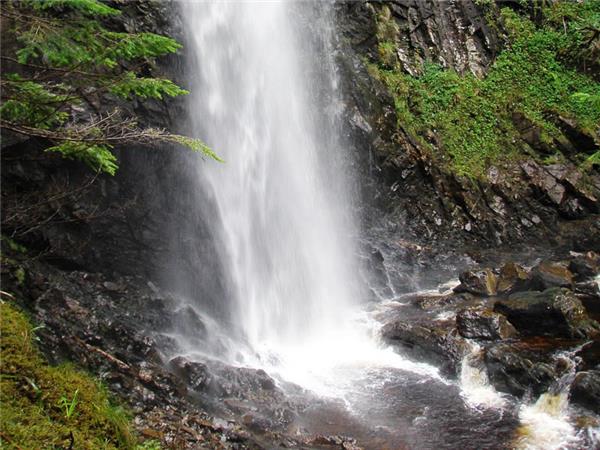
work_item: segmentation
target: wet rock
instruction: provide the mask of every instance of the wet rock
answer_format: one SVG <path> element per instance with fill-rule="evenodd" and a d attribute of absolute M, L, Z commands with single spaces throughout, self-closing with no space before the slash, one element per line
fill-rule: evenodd
<path fill-rule="evenodd" d="M 588 254 L 576 257 L 569 262 L 568 268 L 574 275 L 575 281 L 583 281 L 587 279 L 595 277 L 600 271 L 600 256 L 594 252 L 588 252 Z"/>
<path fill-rule="evenodd" d="M 497 277 L 490 268 L 478 271 L 467 271 L 460 274 L 459 279 L 462 283 L 453 290 L 458 293 L 463 292 L 468 292 L 476 295 L 487 296 L 492 296 L 497 294 L 497 285 L 498 281 Z"/>
<path fill-rule="evenodd" d="M 401 351 L 405 351 L 410 355 L 421 360 L 425 359 L 441 366 L 444 372 L 455 375 L 463 355 L 467 352 L 467 345 L 454 327 L 453 323 L 445 321 L 433 322 L 406 320 L 396 320 L 385 325 L 381 330 L 382 337 L 392 344 L 399 346 Z"/>
<path fill-rule="evenodd" d="M 449 295 L 417 295 L 409 299 L 411 304 L 412 305 L 423 310 L 434 310 L 449 306 L 454 305 L 458 302 L 463 302 L 472 298 L 471 294 L 465 293 L 456 295 L 453 294 Z"/>
<path fill-rule="evenodd" d="M 548 171 L 533 161 L 528 161 L 521 164 L 521 168 L 530 180 L 531 184 L 537 188 L 546 195 L 549 200 L 559 207 L 565 198 L 566 190 L 564 186 Z"/>
<path fill-rule="evenodd" d="M 532 269 L 533 285 L 540 290 L 547 289 L 553 287 L 572 287 L 574 279 L 572 273 L 568 268 L 568 264 L 564 262 L 555 262 L 543 261 Z"/>
<path fill-rule="evenodd" d="M 501 342 L 488 345 L 484 351 L 484 360 L 490 382 L 497 390 L 518 396 L 522 396 L 529 391 L 537 397 L 545 392 L 558 375 L 552 356 L 554 348 L 551 344 L 538 346 L 516 341 L 518 342 Z"/>
<path fill-rule="evenodd" d="M 389 285 L 389 281 L 384 261 L 385 261 L 384 257 L 381 251 L 367 244 L 366 244 L 361 256 L 365 270 L 362 275 L 368 285 L 373 292 L 373 299 L 384 298 L 388 298 L 393 295 L 393 293 Z"/>
<path fill-rule="evenodd" d="M 497 289 L 498 294 L 507 294 L 519 291 L 526 290 L 531 285 L 532 277 L 528 271 L 521 266 L 513 262 L 507 262 L 501 268 L 498 276 Z"/>
<path fill-rule="evenodd" d="M 186 383 L 192 390 L 203 390 L 208 384 L 210 380 L 210 375 L 207 367 L 204 363 L 190 361 L 190 360 L 182 356 L 178 356 L 170 360 L 168 365 L 170 369 Z"/>
<path fill-rule="evenodd" d="M 206 326 L 194 308 L 190 305 L 184 305 L 183 307 L 176 309 L 174 313 L 173 312 L 172 322 L 180 331 L 188 335 L 196 337 L 206 337 L 207 333 Z"/>
<path fill-rule="evenodd" d="M 582 406 L 592 411 L 596 414 L 600 414 L 600 370 L 592 370 L 588 371 L 577 373 L 571 386 L 570 397 L 570 401 L 575 404 Z"/>
<path fill-rule="evenodd" d="M 569 290 L 562 288 L 552 288 L 542 292 L 520 292 L 512 295 L 507 299 L 500 300 L 494 305 L 494 310 L 506 316 L 509 322 L 524 336 L 550 336 L 574 338 L 587 338 L 599 332 L 600 325 L 589 318 L 580 300 Z"/>
<path fill-rule="evenodd" d="M 335 435 L 320 435 L 315 437 L 307 442 L 309 445 L 323 447 L 332 447 L 341 449 L 346 450 L 361 450 L 362 448 L 357 445 L 355 440 L 351 438 L 343 436 Z"/>
<path fill-rule="evenodd" d="M 105 281 L 102 285 L 106 291 L 113 292 L 119 292 L 124 290 L 124 286 L 118 284 L 114 282 L 109 281 Z"/>
<path fill-rule="evenodd" d="M 583 371 L 596 370 L 600 370 L 600 340 L 596 340 L 588 342 L 584 345 L 577 351 L 576 355 L 579 359 L 577 369 Z"/>
<path fill-rule="evenodd" d="M 273 423 L 268 419 L 258 414 L 254 413 L 246 413 L 241 418 L 243 423 L 248 429 L 262 433 L 269 431 L 273 427 Z"/>
<path fill-rule="evenodd" d="M 459 334 L 465 338 L 491 340 L 504 339 L 515 336 L 517 332 L 513 326 L 509 323 L 503 315 L 494 312 L 488 307 L 484 306 L 480 306 L 462 310 L 457 313 L 456 320 L 457 327 Z"/>
<path fill-rule="evenodd" d="M 275 381 L 261 369 L 255 369 L 240 367 L 234 367 L 223 364 L 216 361 L 207 362 L 209 370 L 212 375 L 209 388 L 220 397 L 225 398 L 234 398 L 247 400 L 271 402 L 282 397 L 282 393 L 277 387 Z"/>
<path fill-rule="evenodd" d="M 585 283 L 576 283 L 574 289 L 574 293 L 581 302 L 589 316 L 596 321 L 600 321 L 600 288 L 597 282 L 589 282 Z"/>

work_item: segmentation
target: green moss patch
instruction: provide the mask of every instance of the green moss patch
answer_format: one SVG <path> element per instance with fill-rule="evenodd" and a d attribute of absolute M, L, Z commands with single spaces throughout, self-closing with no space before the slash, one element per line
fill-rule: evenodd
<path fill-rule="evenodd" d="M 68 448 L 89 450 L 108 449 L 137 449 L 136 439 L 125 411 L 112 401 L 106 389 L 90 376 L 70 365 L 49 366 L 37 349 L 35 331 L 26 316 L 15 307 L 7 303 L 1 303 L 0 378 L 0 415 L 1 429 L 0 440 L 2 449 L 64 449 Z"/>
<path fill-rule="evenodd" d="M 489 165 L 498 165 L 530 156 L 519 135 L 512 118 L 515 113 L 522 115 L 541 130 L 541 141 L 550 143 L 562 136 L 555 120 L 558 115 L 573 121 L 579 129 L 590 135 L 595 135 L 600 122 L 600 84 L 571 66 L 587 56 L 586 32 L 590 24 L 600 21 L 600 1 L 595 0 L 581 3 L 558 2 L 544 10 L 545 18 L 542 25 L 536 26 L 528 19 L 507 8 L 501 9 L 500 20 L 507 33 L 507 44 L 483 79 L 470 74 L 463 75 L 426 63 L 420 76 L 412 76 L 403 71 L 400 61 L 393 62 L 395 43 L 389 40 L 391 27 L 385 10 L 379 17 L 379 60 L 369 64 L 369 70 L 387 86 L 394 98 L 400 126 L 422 142 L 432 155 L 457 174 L 476 178 L 483 177 Z M 597 164 L 598 155 L 588 153 L 589 149 L 579 149 L 581 153 L 576 157 L 581 164 Z M 440 137 L 439 147 L 426 143 L 422 137 L 433 131 Z"/>

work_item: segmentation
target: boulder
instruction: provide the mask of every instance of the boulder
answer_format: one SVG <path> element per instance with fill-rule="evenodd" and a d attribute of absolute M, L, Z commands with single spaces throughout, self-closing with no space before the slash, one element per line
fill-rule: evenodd
<path fill-rule="evenodd" d="M 521 292 L 510 295 L 507 299 L 497 301 L 493 310 L 506 316 L 509 322 L 524 336 L 550 336 L 572 338 L 587 338 L 598 333 L 600 325 L 589 318 L 581 302 L 572 291 L 562 288 L 554 288 L 539 292 Z"/>
<path fill-rule="evenodd" d="M 531 286 L 532 280 L 531 274 L 521 266 L 513 262 L 506 262 L 501 268 L 498 276 L 497 289 L 498 294 L 509 294 L 514 292 L 526 290 Z"/>
<path fill-rule="evenodd" d="M 556 367 L 552 358 L 552 353 L 554 349 L 552 345 L 544 346 L 531 345 L 521 341 L 503 342 L 489 344 L 484 350 L 484 360 L 490 382 L 498 391 L 509 393 L 520 397 L 529 392 L 536 396 L 540 395 L 545 392 L 559 375 Z"/>
<path fill-rule="evenodd" d="M 494 340 L 510 338 L 518 333 L 515 329 L 506 319 L 503 315 L 492 311 L 489 307 L 481 306 L 461 310 L 457 314 L 456 319 L 456 323 L 459 334 L 463 337 L 473 339 Z"/>
<path fill-rule="evenodd" d="M 537 289 L 542 290 L 554 287 L 572 287 L 574 280 L 573 274 L 569 269 L 567 263 L 561 262 L 557 262 L 543 261 L 532 269 L 533 284 Z"/>
<path fill-rule="evenodd" d="M 192 389 L 198 391 L 204 389 L 208 384 L 210 380 L 210 375 L 206 365 L 202 363 L 191 361 L 181 355 L 170 360 L 168 365 L 172 372 L 180 378 Z"/>
<path fill-rule="evenodd" d="M 443 372 L 454 375 L 456 374 L 463 356 L 468 351 L 466 342 L 458 333 L 451 322 L 437 322 L 422 320 L 396 320 L 386 324 L 382 329 L 382 337 L 412 356 L 420 360 L 425 359 L 441 367 Z"/>
<path fill-rule="evenodd" d="M 593 252 L 589 252 L 585 255 L 577 256 L 569 262 L 568 268 L 574 275 L 576 281 L 583 281 L 595 277 L 600 271 L 600 256 Z"/>
<path fill-rule="evenodd" d="M 593 340 L 595 341 L 590 341 L 580 347 L 580 349 L 576 352 L 576 356 L 578 359 L 577 369 L 581 371 L 600 370 L 600 340 Z"/>
<path fill-rule="evenodd" d="M 241 367 L 234 367 L 215 361 L 209 361 L 208 364 L 211 375 L 210 389 L 213 393 L 222 398 L 232 398 L 270 404 L 280 401 L 283 397 L 281 390 L 277 388 L 275 380 L 268 375 L 264 370 Z"/>
<path fill-rule="evenodd" d="M 573 403 L 586 408 L 590 410 L 596 414 L 600 414 L 600 370 L 591 370 L 577 373 L 571 386 L 570 397 L 570 401 Z"/>
<path fill-rule="evenodd" d="M 477 295 L 484 296 L 493 296 L 497 294 L 497 285 L 498 281 L 497 276 L 493 273 L 491 269 L 487 268 L 479 271 L 466 271 L 460 274 L 459 279 L 462 283 L 453 290 L 458 293 L 467 292 Z"/>

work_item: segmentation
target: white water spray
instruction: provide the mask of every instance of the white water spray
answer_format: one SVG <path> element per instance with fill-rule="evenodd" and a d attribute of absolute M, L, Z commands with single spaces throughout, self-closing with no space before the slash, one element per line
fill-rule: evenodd
<path fill-rule="evenodd" d="M 343 171 L 325 173 L 321 166 L 337 156 L 336 138 L 332 123 L 310 100 L 311 87 L 319 83 L 334 85 L 334 80 L 310 79 L 316 68 L 301 64 L 301 58 L 310 58 L 310 48 L 300 43 L 310 35 L 297 36 L 292 17 L 310 6 L 288 2 L 202 2 L 184 4 L 186 18 L 193 33 L 194 50 L 198 59 L 198 70 L 194 90 L 201 95 L 194 100 L 191 113 L 199 133 L 226 162 L 222 164 L 211 164 L 202 174 L 218 208 L 220 217 L 213 219 L 223 241 L 222 256 L 235 289 L 232 318 L 253 349 L 297 346 L 308 338 L 335 339 L 330 333 L 356 296 L 352 288 L 352 221 L 348 219 L 348 199 L 343 196 L 344 189 L 335 189 L 345 184 Z M 328 14 L 327 6 L 322 4 L 321 13 Z"/>
<path fill-rule="evenodd" d="M 483 408 L 502 408 L 506 403 L 504 397 L 498 392 L 494 388 L 489 382 L 486 369 L 482 361 L 482 350 L 479 345 L 470 341 L 466 341 L 470 347 L 470 352 L 464 356 L 461 365 L 460 380 L 461 394 L 467 404 L 470 406 L 478 409 Z"/>
<path fill-rule="evenodd" d="M 354 244 L 355 230 L 349 195 L 351 188 L 335 124 L 339 101 L 336 73 L 331 46 L 332 17 L 329 4 L 301 2 L 189 2 L 182 5 L 198 63 L 191 88 L 196 94 L 190 111 L 195 131 L 227 162 L 211 164 L 201 174 L 205 182 L 203 188 L 214 200 L 220 216 L 214 218 L 214 232 L 222 243 L 222 259 L 234 289 L 231 310 L 232 324 L 246 342 L 225 353 L 243 355 L 230 363 L 259 367 L 322 394 L 342 397 L 346 385 L 364 369 L 375 367 L 393 367 L 420 372 L 437 377 L 437 370 L 428 365 L 409 362 L 377 342 L 372 321 L 361 312 Z"/>
<path fill-rule="evenodd" d="M 577 359 L 576 354 L 586 343 L 569 352 L 562 352 L 556 355 L 557 360 L 561 361 L 567 368 L 564 373 L 548 391 L 540 396 L 535 403 L 522 405 L 519 412 L 519 417 L 521 424 L 514 447 L 520 450 L 542 450 L 575 449 L 584 448 L 586 443 L 596 446 L 599 442 L 594 428 L 587 429 L 589 435 L 585 436 L 574 424 L 573 410 L 569 406 L 569 392 L 576 373 Z"/>

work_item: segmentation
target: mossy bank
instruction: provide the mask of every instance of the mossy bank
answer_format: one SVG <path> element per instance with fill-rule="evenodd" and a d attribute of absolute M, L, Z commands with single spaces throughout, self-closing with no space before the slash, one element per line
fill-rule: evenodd
<path fill-rule="evenodd" d="M 159 444 L 149 441 L 141 445 L 130 423 L 129 415 L 97 380 L 69 363 L 53 367 L 46 362 L 37 347 L 36 327 L 32 325 L 25 314 L 20 309 L 9 302 L 0 303 L 2 339 L 0 345 L 1 388 L 0 393 L 2 406 L 0 413 L 2 428 L 1 440 L 4 449 L 53 449 L 66 448 L 95 450 L 100 449 L 160 449 Z"/>

